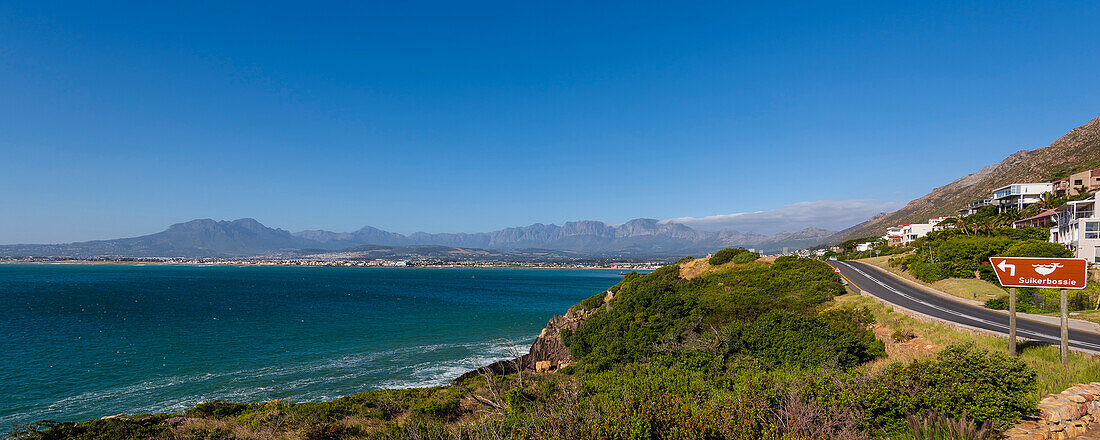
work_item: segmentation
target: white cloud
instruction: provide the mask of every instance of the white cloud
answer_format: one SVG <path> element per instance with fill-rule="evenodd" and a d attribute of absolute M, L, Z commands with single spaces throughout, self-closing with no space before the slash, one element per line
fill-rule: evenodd
<path fill-rule="evenodd" d="M 753 232 L 768 235 L 783 231 L 791 231 L 812 227 L 834 230 L 841 230 L 864 221 L 872 216 L 881 212 L 891 212 L 902 207 L 905 203 L 866 199 L 864 200 L 845 200 L 837 201 L 827 200 L 796 203 L 772 210 L 715 215 L 698 218 L 694 217 L 683 217 L 664 220 L 666 222 L 680 223 L 695 229 L 704 231 L 733 230 L 744 232 Z"/>

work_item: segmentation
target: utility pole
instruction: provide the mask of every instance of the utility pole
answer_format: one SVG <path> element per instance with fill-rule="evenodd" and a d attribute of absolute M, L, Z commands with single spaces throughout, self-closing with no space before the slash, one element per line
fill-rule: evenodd
<path fill-rule="evenodd" d="M 1067 293 L 1067 289 L 1060 289 L 1060 316 L 1061 338 L 1060 350 L 1061 354 L 1061 360 L 1063 365 L 1068 365 L 1068 314 Z"/>
<path fill-rule="evenodd" d="M 1017 290 L 1014 286 L 1009 292 L 1009 356 L 1017 356 L 1016 320 L 1017 320 L 1016 304 L 1017 300 Z"/>

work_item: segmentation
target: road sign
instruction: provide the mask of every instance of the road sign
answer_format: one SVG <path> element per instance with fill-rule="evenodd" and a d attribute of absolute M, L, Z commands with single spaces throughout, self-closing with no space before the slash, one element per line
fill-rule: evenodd
<path fill-rule="evenodd" d="M 840 272 L 841 274 L 841 271 L 839 267 L 835 267 L 834 270 L 834 272 L 839 274 Z"/>
<path fill-rule="evenodd" d="M 1007 287 L 1034 287 L 1068 289 L 1083 289 L 1087 286 L 1088 270 L 1088 264 L 1086 259 L 1065 258 L 1007 257 L 990 257 L 990 261 L 1001 285 Z"/>

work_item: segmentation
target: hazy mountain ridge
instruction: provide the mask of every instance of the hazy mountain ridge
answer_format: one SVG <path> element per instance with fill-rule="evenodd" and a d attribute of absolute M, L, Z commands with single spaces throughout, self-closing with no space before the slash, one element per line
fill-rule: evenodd
<path fill-rule="evenodd" d="M 812 228 L 767 236 L 728 230 L 713 232 L 698 231 L 685 225 L 651 219 L 635 219 L 619 225 L 611 225 L 597 221 L 576 221 L 558 225 L 537 223 L 532 225 L 482 233 L 414 233 L 407 236 L 368 226 L 352 232 L 310 230 L 293 233 L 280 229 L 267 227 L 252 218 L 227 221 L 199 219 L 172 225 L 165 231 L 140 237 L 61 244 L 43 244 L 0 245 L 0 257 L 240 257 L 285 254 L 307 249 L 315 252 L 350 251 L 362 252 L 367 249 L 351 249 L 368 245 L 391 248 L 386 251 L 394 255 L 412 251 L 401 247 L 434 246 L 447 247 L 454 255 L 480 250 L 495 256 L 523 255 L 588 256 L 672 257 L 686 255 L 705 255 L 723 247 L 740 246 L 756 248 L 764 252 L 813 246 L 835 232 Z"/>
<path fill-rule="evenodd" d="M 870 220 L 857 227 L 839 233 L 829 242 L 837 242 L 847 239 L 884 235 L 886 228 L 897 224 L 923 222 L 932 217 L 957 215 L 958 210 L 971 201 L 989 196 L 993 189 L 1013 183 L 1045 182 L 1064 177 L 1074 172 L 1100 167 L 1100 116 L 1062 136 L 1048 146 L 1032 150 L 1021 150 L 995 164 L 984 167 L 976 172 L 962 177 L 946 185 L 934 189 L 926 195 L 912 201 L 899 210 Z"/>
<path fill-rule="evenodd" d="M 374 243 L 394 246 L 435 245 L 503 250 L 538 248 L 552 250 L 565 250 L 587 254 L 610 255 L 684 255 L 694 253 L 708 253 L 723 247 L 736 246 L 755 247 L 765 251 L 775 251 L 787 247 L 795 248 L 815 245 L 836 232 L 817 228 L 807 228 L 799 231 L 778 233 L 771 236 L 727 230 L 712 232 L 699 231 L 681 224 L 649 219 L 634 219 L 620 225 L 612 225 L 592 220 L 569 222 L 560 225 L 537 223 L 529 226 L 507 228 L 493 232 L 456 234 L 450 233 L 431 234 L 419 232 L 405 236 L 368 227 L 359 230 L 372 229 L 372 235 L 385 238 Z M 301 237 L 318 237 L 318 231 L 306 231 L 294 234 Z M 326 237 L 342 237 L 341 233 L 325 231 Z"/>

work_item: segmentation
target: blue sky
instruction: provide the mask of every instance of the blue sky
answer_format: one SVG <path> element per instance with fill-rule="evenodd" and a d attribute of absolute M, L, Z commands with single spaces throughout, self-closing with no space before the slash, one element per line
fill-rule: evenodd
<path fill-rule="evenodd" d="M 167 2 L 104 3 L 0 2 L 0 243 L 56 242 L 141 235 L 193 218 L 233 219 L 247 216 L 284 229 L 354 230 L 366 224 L 398 232 L 477 232 L 519 225 L 589 219 L 616 223 L 639 217 L 664 219 L 825 206 L 820 226 L 838 228 L 855 218 L 900 204 L 1024 148 L 1040 147 L 1100 114 L 1099 2 L 867 2 L 863 3 L 679 2 L 407 2 L 291 3 Z M 748 227 L 763 231 L 790 226 L 778 215 L 773 223 Z"/>

